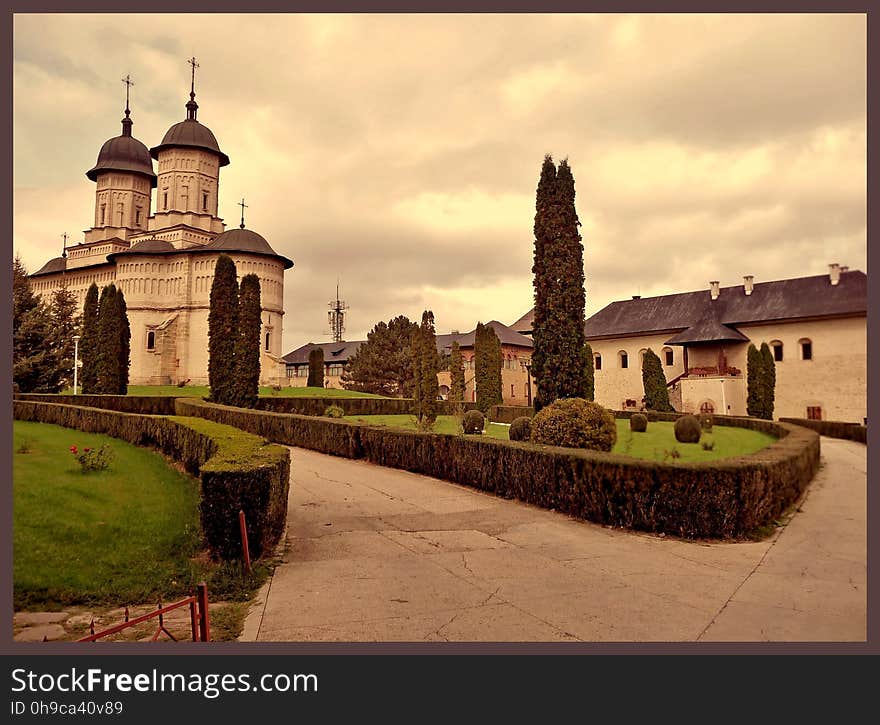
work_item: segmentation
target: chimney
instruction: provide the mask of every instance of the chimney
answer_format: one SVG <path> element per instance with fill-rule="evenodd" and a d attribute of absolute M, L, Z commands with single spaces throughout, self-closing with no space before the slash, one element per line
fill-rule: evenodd
<path fill-rule="evenodd" d="M 754 278 L 753 275 L 747 275 L 743 277 L 744 281 L 744 291 L 747 296 L 752 294 L 754 284 L 753 283 Z"/>
<path fill-rule="evenodd" d="M 841 274 L 849 271 L 849 267 L 845 265 L 844 265 L 840 267 Z"/>
<path fill-rule="evenodd" d="M 836 286 L 840 280 L 840 265 L 837 263 L 833 263 L 829 265 L 829 272 L 830 282 L 832 286 Z"/>
<path fill-rule="evenodd" d="M 717 299 L 720 293 L 720 281 L 710 281 L 710 289 L 711 299 L 713 300 Z"/>
<path fill-rule="evenodd" d="M 642 297 L 639 295 L 632 295 L 632 299 L 634 300 L 638 300 Z"/>

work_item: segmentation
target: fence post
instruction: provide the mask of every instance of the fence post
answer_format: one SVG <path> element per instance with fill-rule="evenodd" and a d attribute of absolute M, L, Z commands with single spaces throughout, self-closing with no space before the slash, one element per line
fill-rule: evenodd
<path fill-rule="evenodd" d="M 207 586 L 205 582 L 202 582 L 197 585 L 197 594 L 199 613 L 199 639 L 203 642 L 210 642 L 210 623 Z"/>
<path fill-rule="evenodd" d="M 241 537 L 243 558 L 245 569 L 249 574 L 251 571 L 251 562 L 249 552 L 249 544 L 244 510 L 239 510 L 239 522 Z"/>

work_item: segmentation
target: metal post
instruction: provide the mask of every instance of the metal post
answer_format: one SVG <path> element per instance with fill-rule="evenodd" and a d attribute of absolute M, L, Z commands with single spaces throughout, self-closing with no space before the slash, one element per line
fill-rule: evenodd
<path fill-rule="evenodd" d="M 527 374 L 527 403 L 530 408 L 532 405 L 532 399 L 531 378 L 530 373 L 531 367 L 531 363 L 526 363 L 524 366 L 526 370 Z"/>
<path fill-rule="evenodd" d="M 249 574 L 251 571 L 251 562 L 249 552 L 249 544 L 244 510 L 239 510 L 239 522 L 241 537 L 243 558 L 245 569 Z"/>
<path fill-rule="evenodd" d="M 75 350 L 74 373 L 73 394 L 76 395 L 77 393 L 78 375 L 78 344 L 81 337 L 77 335 L 73 337 L 75 344 Z"/>
<path fill-rule="evenodd" d="M 199 614 L 199 640 L 202 642 L 210 642 L 210 623 L 207 586 L 205 582 L 202 582 L 197 585 L 197 594 Z"/>

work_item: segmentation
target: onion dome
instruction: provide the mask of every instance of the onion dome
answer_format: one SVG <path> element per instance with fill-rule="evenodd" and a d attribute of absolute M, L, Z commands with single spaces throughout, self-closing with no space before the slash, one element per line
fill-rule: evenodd
<path fill-rule="evenodd" d="M 122 135 L 110 139 L 105 142 L 100 150 L 96 164 L 93 168 L 86 172 L 86 176 L 93 181 L 97 181 L 98 174 L 103 171 L 119 171 L 139 173 L 149 178 L 152 188 L 157 187 L 157 177 L 153 170 L 152 161 L 149 151 L 145 145 L 131 135 L 131 131 L 133 123 L 130 117 L 130 111 L 127 104 L 125 111 L 125 117 L 122 121 Z"/>
<path fill-rule="evenodd" d="M 198 105 L 195 101 L 195 92 L 191 89 L 190 100 L 186 105 L 187 111 L 187 118 L 169 128 L 160 144 L 150 150 L 151 157 L 158 160 L 158 155 L 161 151 L 169 148 L 180 147 L 196 148 L 209 151 L 218 156 L 220 168 L 230 163 L 229 157 L 220 150 L 217 140 L 211 130 L 196 120 Z"/>
<path fill-rule="evenodd" d="M 32 277 L 39 275 L 41 275 L 66 271 L 67 261 L 65 257 L 58 257 L 50 260 L 38 270 L 29 276 Z"/>
<path fill-rule="evenodd" d="M 253 231 L 243 228 L 226 230 L 209 243 L 203 247 L 204 250 L 218 252 L 226 251 L 255 253 L 273 256 L 284 260 L 286 270 L 294 265 L 292 261 L 277 254 L 271 247 L 264 237 Z"/>

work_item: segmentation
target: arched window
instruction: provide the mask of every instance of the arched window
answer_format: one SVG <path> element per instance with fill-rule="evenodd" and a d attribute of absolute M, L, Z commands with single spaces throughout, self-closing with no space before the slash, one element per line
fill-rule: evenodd
<path fill-rule="evenodd" d="M 664 347 L 662 351 L 664 356 L 664 362 L 666 366 L 674 366 L 674 353 L 671 347 Z"/>
<path fill-rule="evenodd" d="M 148 331 L 147 336 L 147 350 L 155 350 L 155 331 Z"/>
<path fill-rule="evenodd" d="M 270 346 L 270 337 L 271 333 L 267 332 L 265 335 L 265 350 L 269 352 Z"/>
<path fill-rule="evenodd" d="M 801 338 L 798 343 L 800 348 L 800 356 L 802 360 L 812 360 L 812 343 L 810 339 L 806 338 Z"/>
<path fill-rule="evenodd" d="M 774 360 L 778 362 L 783 360 L 783 343 L 778 340 L 774 340 L 769 343 L 773 351 Z"/>
<path fill-rule="evenodd" d="M 643 367 L 644 357 L 647 351 L 647 349 L 643 348 L 641 349 L 640 349 L 638 353 L 639 357 L 639 367 L 641 368 Z"/>
<path fill-rule="evenodd" d="M 619 363 L 619 367 L 623 369 L 628 368 L 628 354 L 624 351 L 619 351 L 618 355 Z"/>
<path fill-rule="evenodd" d="M 598 371 L 602 369 L 602 359 L 601 354 L 594 354 L 594 370 Z"/>
<path fill-rule="evenodd" d="M 707 400 L 702 402 L 700 406 L 700 414 L 714 414 L 715 408 L 713 401 Z"/>

